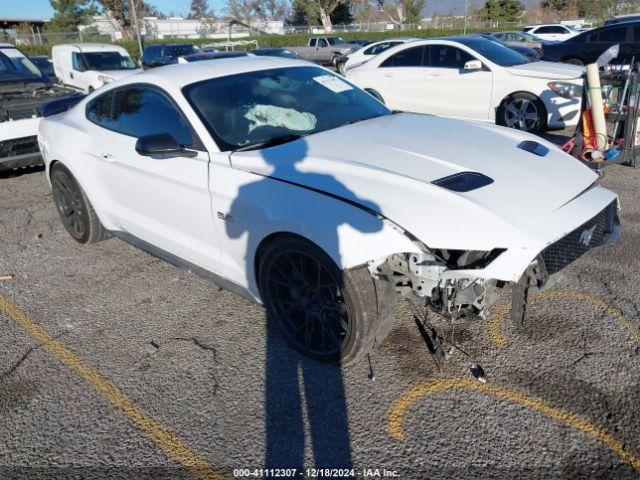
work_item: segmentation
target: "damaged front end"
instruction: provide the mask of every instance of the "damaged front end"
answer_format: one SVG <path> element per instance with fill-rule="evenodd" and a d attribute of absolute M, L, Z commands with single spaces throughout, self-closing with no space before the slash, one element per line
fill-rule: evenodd
<path fill-rule="evenodd" d="M 398 295 L 420 306 L 428 307 L 450 319 L 465 318 L 485 318 L 488 307 L 494 303 L 499 290 L 505 287 L 507 282 L 482 277 L 483 268 L 504 252 L 503 248 L 490 251 L 467 251 L 437 250 L 432 253 L 400 253 L 392 255 L 378 262 L 372 262 L 368 265 L 372 275 L 392 282 Z M 543 262 L 536 259 L 523 274 L 519 282 L 515 283 L 513 305 L 519 308 L 515 313 L 523 317 L 529 288 L 533 286 L 541 288 L 548 279 Z M 478 270 L 478 275 L 473 276 L 473 270 Z"/>

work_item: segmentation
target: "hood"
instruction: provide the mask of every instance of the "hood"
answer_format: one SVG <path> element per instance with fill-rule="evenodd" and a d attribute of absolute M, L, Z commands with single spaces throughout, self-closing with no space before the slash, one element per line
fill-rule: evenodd
<path fill-rule="evenodd" d="M 529 63 L 506 68 L 508 72 L 514 75 L 526 77 L 538 78 L 552 80 L 561 80 L 580 79 L 584 71 L 584 67 L 562 63 L 541 61 Z"/>
<path fill-rule="evenodd" d="M 576 160 L 540 138 L 511 129 L 432 116 L 411 114 L 395 114 L 308 136 L 286 144 L 258 151 L 237 152 L 231 155 L 232 167 L 284 180 L 342 197 L 376 211 L 399 225 L 433 248 L 487 249 L 529 244 L 533 226 L 547 215 L 570 201 L 590 186 L 597 178 L 596 174 Z M 478 172 L 491 178 L 493 183 L 465 193 L 457 193 L 430 183 L 436 180 L 464 171 Z M 548 147 L 548 155 L 541 157 L 517 147 L 524 140 L 536 141 Z"/>

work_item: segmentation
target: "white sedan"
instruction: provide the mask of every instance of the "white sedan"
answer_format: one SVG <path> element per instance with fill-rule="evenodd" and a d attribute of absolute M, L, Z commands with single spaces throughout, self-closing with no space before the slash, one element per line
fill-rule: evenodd
<path fill-rule="evenodd" d="M 581 100 L 583 67 L 546 62 L 533 62 L 504 45 L 476 36 L 415 41 L 391 48 L 358 67 L 347 71 L 347 78 L 379 99 L 392 109 L 411 112 L 433 114 L 471 120 L 494 123 L 531 132 L 574 126 L 578 123 Z"/>
<path fill-rule="evenodd" d="M 619 231 L 617 195 L 597 185 L 597 175 L 549 143 L 528 134 L 503 128 L 415 114 L 396 114 L 363 91 L 329 71 L 304 61 L 263 57 L 245 57 L 177 65 L 151 70 L 101 88 L 66 112 L 43 119 L 38 136 L 59 217 L 73 239 L 88 244 L 113 235 L 266 306 L 269 318 L 295 348 L 318 360 L 348 363 L 361 358 L 383 339 L 393 325 L 396 294 L 452 317 L 484 315 L 491 290 L 516 283 L 514 305 L 517 319 L 531 284 L 542 286 L 547 279 L 593 247 L 615 240 Z"/>
<path fill-rule="evenodd" d="M 395 46 L 417 40 L 416 38 L 410 37 L 399 37 L 397 38 L 387 39 L 370 44 L 349 54 L 348 55 L 342 71 L 343 74 L 349 70 L 363 64 L 373 58 L 377 55 Z"/>
<path fill-rule="evenodd" d="M 560 24 L 542 24 L 538 25 L 526 26 L 522 31 L 536 36 L 543 40 L 548 41 L 558 42 L 567 40 L 582 33 L 578 30 L 573 29 L 568 26 Z"/>

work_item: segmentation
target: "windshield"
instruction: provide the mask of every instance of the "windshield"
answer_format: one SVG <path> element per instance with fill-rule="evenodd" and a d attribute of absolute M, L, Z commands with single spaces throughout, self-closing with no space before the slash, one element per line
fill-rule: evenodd
<path fill-rule="evenodd" d="M 517 52 L 512 49 L 494 41 L 490 41 L 482 38 L 462 38 L 457 40 L 462 44 L 472 49 L 490 61 L 502 67 L 507 67 L 529 63 L 529 60 L 523 55 Z"/>
<path fill-rule="evenodd" d="M 4 48 L 0 50 L 0 74 L 4 77 L 18 77 L 41 78 L 42 74 L 38 68 L 21 52 L 15 48 Z"/>
<path fill-rule="evenodd" d="M 112 51 L 112 52 L 105 51 L 103 52 L 86 52 L 82 54 L 88 70 L 104 71 L 119 70 L 132 70 L 137 68 L 137 66 L 129 56 L 124 56 L 117 52 Z"/>
<path fill-rule="evenodd" d="M 368 94 L 356 88 L 342 78 L 317 67 L 289 67 L 251 72 L 216 78 L 190 85 L 182 89 L 185 95 L 223 151 L 229 150 L 257 148 L 292 140 L 301 136 L 336 128 L 344 125 L 391 114 L 387 108 Z"/>
<path fill-rule="evenodd" d="M 330 45 L 333 45 L 345 43 L 343 39 L 340 37 L 328 37 L 326 39 Z"/>
<path fill-rule="evenodd" d="M 171 57 L 178 57 L 193 54 L 198 52 L 194 45 L 188 44 L 183 45 L 177 45 L 173 46 L 165 47 L 165 54 Z"/>

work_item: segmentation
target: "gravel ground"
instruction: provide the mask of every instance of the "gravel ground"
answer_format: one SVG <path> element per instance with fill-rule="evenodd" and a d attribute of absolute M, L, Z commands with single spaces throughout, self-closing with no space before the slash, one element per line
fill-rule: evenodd
<path fill-rule="evenodd" d="M 101 478 L 190 478 L 189 464 L 195 455 L 211 468 L 202 475 L 233 477 L 234 469 L 272 467 L 353 467 L 358 478 L 383 468 L 402 479 L 447 478 L 640 478 L 640 343 L 638 251 L 640 247 L 640 206 L 636 201 L 640 171 L 615 165 L 607 170 L 602 183 L 620 194 L 625 230 L 619 245 L 594 251 L 571 265 L 553 290 L 571 292 L 532 301 L 526 326 L 519 332 L 507 321 L 486 320 L 454 326 L 430 313 L 428 321 L 464 349 L 436 365 L 405 303 L 398 303 L 397 325 L 373 357 L 375 380 L 370 380 L 367 362 L 344 369 L 309 362 L 289 349 L 266 325 L 263 309 L 114 239 L 90 246 L 77 245 L 66 233 L 58 220 L 42 170 L 0 179 L 0 274 L 16 274 L 12 280 L 0 281 L 0 294 L 74 354 L 66 362 L 0 309 L 0 477 Z M 69 362 L 79 362 L 112 384 L 132 406 L 123 408 L 118 396 L 85 379 Z M 171 433 L 190 453 L 172 450 L 157 429 Z M 471 363 L 481 364 L 488 383 L 476 382 L 469 373 Z M 152 420 L 140 421 L 139 410 Z"/>

